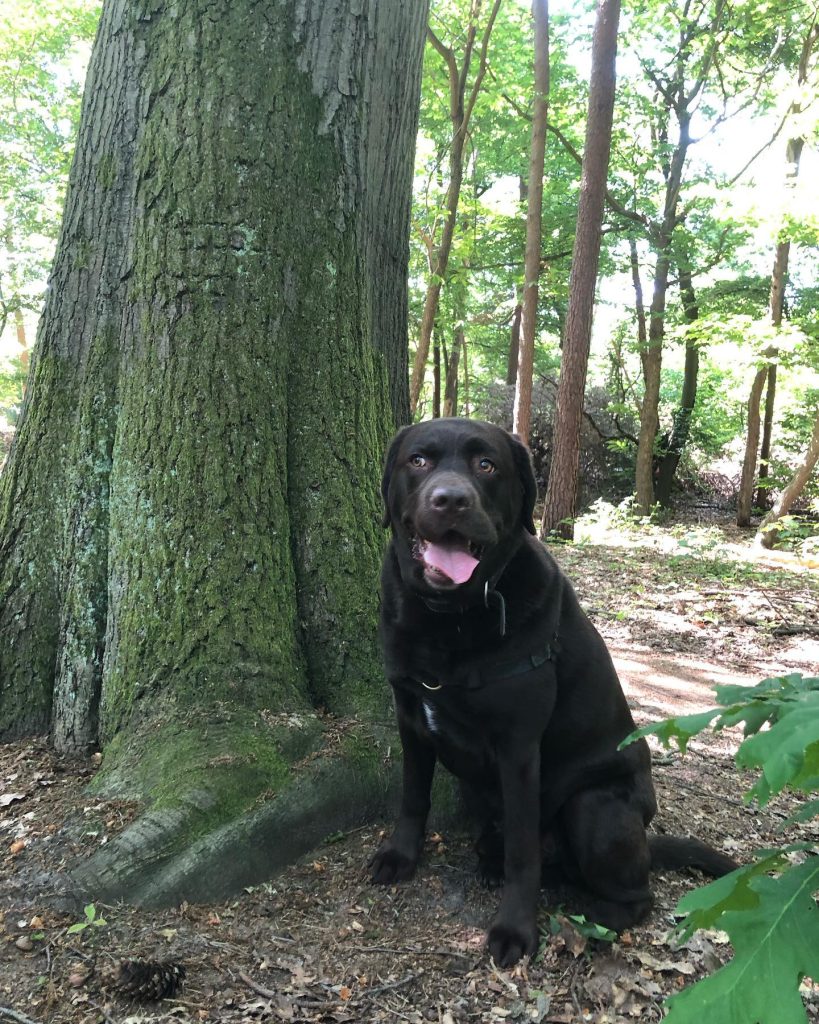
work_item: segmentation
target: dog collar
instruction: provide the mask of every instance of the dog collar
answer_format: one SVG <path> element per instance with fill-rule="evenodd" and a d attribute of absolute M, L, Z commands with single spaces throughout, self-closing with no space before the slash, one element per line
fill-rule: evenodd
<path fill-rule="evenodd" d="M 485 581 L 483 605 L 488 609 L 493 605 L 497 606 L 499 619 L 499 633 L 502 638 L 506 633 L 506 605 L 502 594 L 494 588 L 507 567 L 508 561 L 495 573 L 493 577 Z M 422 596 L 421 599 L 427 608 L 433 612 L 450 614 L 463 613 L 471 606 L 459 604 L 455 604 L 446 597 L 428 596 Z"/>

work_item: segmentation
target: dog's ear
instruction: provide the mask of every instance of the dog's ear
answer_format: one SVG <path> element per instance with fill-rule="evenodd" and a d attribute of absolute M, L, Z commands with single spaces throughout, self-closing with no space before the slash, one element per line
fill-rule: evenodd
<path fill-rule="evenodd" d="M 405 426 L 396 434 L 391 443 L 386 456 L 381 486 L 381 491 L 384 509 L 382 524 L 385 528 L 390 526 L 391 520 L 388 502 L 388 491 L 398 452 L 404 436 L 411 427 Z"/>
<path fill-rule="evenodd" d="M 537 494 L 537 486 L 530 451 L 517 434 L 509 434 L 509 441 L 515 465 L 523 491 L 523 497 L 521 515 L 522 524 L 531 535 L 536 535 L 536 530 L 533 519 L 533 512 Z"/>

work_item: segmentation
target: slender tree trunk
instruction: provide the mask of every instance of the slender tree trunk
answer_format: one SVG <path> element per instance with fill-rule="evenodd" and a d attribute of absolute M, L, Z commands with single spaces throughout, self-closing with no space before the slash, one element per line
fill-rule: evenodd
<path fill-rule="evenodd" d="M 659 423 L 658 415 L 661 374 L 665 308 L 670 263 L 669 254 L 670 240 L 663 239 L 657 251 L 657 260 L 655 269 L 653 298 L 649 313 L 649 324 L 647 344 L 641 352 L 644 388 L 640 412 L 640 426 L 636 464 L 636 492 L 635 509 L 639 515 L 648 515 L 654 502 L 654 485 L 653 481 L 654 449 Z"/>
<path fill-rule="evenodd" d="M 440 418 L 441 414 L 441 355 L 440 334 L 439 329 L 435 329 L 433 336 L 433 390 L 432 413 L 432 418 Z"/>
<path fill-rule="evenodd" d="M 374 635 L 376 582 L 382 541 L 377 493 L 381 450 L 407 400 L 404 357 L 410 187 L 426 4 L 328 4 L 312 0 L 249 11 L 226 0 L 185 0 L 138 18 L 126 0 L 106 0 L 92 58 L 63 224 L 21 422 L 0 487 L 0 734 L 10 736 L 51 727 L 56 747 L 68 753 L 106 744 L 100 788 L 153 801 L 151 811 L 75 873 L 99 897 L 125 894 L 151 901 L 215 895 L 263 876 L 344 815 L 337 785 L 364 785 L 363 807 L 384 788 L 383 763 L 370 736 L 331 750 L 315 708 L 379 718 L 386 705 Z M 277 792 L 276 806 L 245 817 L 268 788 Z M 294 799 L 297 762 L 313 753 Z M 252 845 L 274 818 L 262 848 Z"/>
<path fill-rule="evenodd" d="M 533 112 L 528 177 L 528 197 L 521 322 L 512 430 L 528 443 L 531 415 L 531 404 L 541 251 L 542 229 L 542 205 L 549 89 L 549 23 L 548 0 L 532 0 L 534 27 L 534 83 Z"/>
<path fill-rule="evenodd" d="M 757 492 L 757 500 L 760 507 L 765 507 L 768 501 L 767 488 L 761 485 L 768 473 L 773 428 L 778 350 L 773 346 L 768 350 L 767 389 L 759 473 L 760 486 Z M 785 235 L 788 229 L 786 220 L 781 227 L 776 246 L 769 296 L 769 311 L 772 327 L 779 328 L 783 317 L 785 292 L 787 286 L 790 251 L 790 239 Z M 738 498 L 738 525 L 748 525 L 753 491 L 758 439 L 748 435 Z M 796 136 L 789 139 L 786 146 L 784 180 L 784 189 L 786 194 L 792 191 L 798 177 L 804 137 Z M 815 13 L 804 39 L 797 74 L 797 86 L 800 90 L 807 81 L 810 57 L 819 37 L 819 24 Z M 789 116 L 797 117 L 802 111 L 802 96 L 798 94 L 789 109 Z M 753 416 L 755 423 L 759 418 L 759 397 Z M 753 400 L 758 378 L 758 373 L 752 386 L 751 400 Z M 740 523 L 740 516 L 748 520 Z M 752 418 L 749 409 L 749 425 Z"/>
<path fill-rule="evenodd" d="M 486 72 L 488 46 L 501 0 L 495 0 L 484 30 L 476 75 L 468 94 L 467 87 L 482 0 L 472 0 L 465 52 L 459 69 L 454 50 L 442 43 L 431 29 L 427 30 L 430 42 L 446 63 L 449 79 L 450 119 L 453 131 L 449 157 L 450 178 L 446 196 L 444 219 L 440 243 L 436 251 L 434 265 L 427 289 L 409 390 L 410 413 L 415 415 L 423 384 L 431 339 L 436 319 L 441 290 L 446 276 L 456 225 L 463 175 L 463 156 L 470 119 Z"/>
<path fill-rule="evenodd" d="M 767 372 L 767 383 L 765 391 L 765 409 L 762 427 L 762 440 L 760 450 L 756 502 L 757 508 L 764 509 L 770 507 L 771 498 L 767 483 L 770 461 L 777 378 L 777 363 L 773 362 L 768 365 Z"/>
<path fill-rule="evenodd" d="M 506 384 L 512 386 L 516 385 L 520 342 L 520 333 L 522 310 L 522 305 L 518 302 L 515 309 L 510 330 L 510 340 L 507 364 Z"/>
<path fill-rule="evenodd" d="M 684 375 L 680 404 L 675 413 L 669 442 L 658 463 L 655 494 L 656 499 L 664 508 L 671 505 L 671 492 L 675 474 L 690 434 L 690 427 L 696 400 L 699 365 L 699 351 L 697 338 L 691 328 L 699 318 L 699 311 L 693 284 L 690 265 L 685 258 L 679 264 L 679 282 L 684 315 L 690 329 L 686 332 Z"/>
<path fill-rule="evenodd" d="M 551 463 L 541 529 L 544 536 L 554 530 L 567 539 L 573 538 L 573 518 L 576 512 L 581 425 L 591 334 L 607 176 L 611 145 L 611 134 L 616 81 L 616 58 L 620 5 L 619 0 L 599 0 L 592 47 L 592 65 L 586 138 L 569 291 L 568 312 L 563 345 L 554 428 Z"/>
<path fill-rule="evenodd" d="M 745 527 L 750 525 L 751 519 L 753 492 L 753 483 L 755 474 L 760 431 L 760 400 L 767 377 L 767 367 L 762 367 L 756 371 L 747 406 L 747 426 L 746 445 L 737 500 L 737 510 L 736 521 L 738 526 Z"/>
<path fill-rule="evenodd" d="M 817 409 L 812 435 L 803 459 L 772 509 L 765 517 L 760 525 L 756 541 L 768 549 L 774 546 L 777 531 L 769 528 L 790 511 L 791 507 L 801 495 L 819 460 L 819 409 Z"/>
<path fill-rule="evenodd" d="M 451 353 L 446 365 L 446 376 L 442 416 L 447 417 L 456 416 L 458 411 L 458 378 L 460 355 L 465 343 L 465 339 L 463 326 L 459 325 L 455 330 Z"/>

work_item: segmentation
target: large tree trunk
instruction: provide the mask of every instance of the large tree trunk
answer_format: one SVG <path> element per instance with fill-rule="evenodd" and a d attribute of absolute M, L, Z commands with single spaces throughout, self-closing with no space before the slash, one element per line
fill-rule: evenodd
<path fill-rule="evenodd" d="M 518 351 L 518 361 L 513 412 L 513 431 L 525 441 L 529 440 L 534 360 L 534 348 L 538 303 L 542 231 L 542 210 L 549 85 L 549 23 L 548 0 L 533 0 L 534 40 L 534 86 L 532 127 L 528 173 L 527 213 L 521 322 Z"/>
<path fill-rule="evenodd" d="M 765 517 L 760 525 L 756 541 L 766 548 L 773 548 L 778 530 L 771 527 L 782 517 L 787 514 L 804 489 L 819 460 L 819 409 L 817 409 L 811 438 L 802 461 L 772 509 Z"/>
<path fill-rule="evenodd" d="M 106 744 L 100 787 L 153 801 L 150 813 L 77 874 L 98 895 L 133 895 L 152 900 L 204 895 L 256 878 L 346 813 L 335 788 L 338 779 L 359 779 L 363 806 L 385 786 L 374 743 L 356 741 L 354 728 L 330 750 L 317 709 L 379 716 L 387 705 L 375 643 L 376 583 L 381 543 L 377 488 L 381 446 L 408 407 L 404 356 L 410 189 L 426 5 L 389 0 L 332 6 L 313 0 L 276 6 L 190 0 L 140 13 L 124 0 L 107 0 L 92 59 L 62 230 L 32 367 L 25 408 L 0 491 L 0 729 L 6 737 L 51 727 L 57 748 L 70 752 Z M 266 813 L 254 812 L 252 829 L 242 816 L 266 789 L 276 790 L 278 847 L 246 856 L 242 845 Z M 200 843 L 204 862 L 184 848 L 219 827 L 220 841 Z M 296 760 L 325 746 L 304 777 L 291 769 Z"/>
<path fill-rule="evenodd" d="M 619 0 L 599 0 L 593 39 L 588 117 L 578 212 L 570 281 L 567 320 L 562 352 L 550 470 L 541 529 L 543 536 L 555 530 L 566 539 L 573 539 L 573 518 L 576 511 L 581 425 L 599 258 L 602 221 L 610 150 L 616 78 L 616 56 L 620 6 Z"/>

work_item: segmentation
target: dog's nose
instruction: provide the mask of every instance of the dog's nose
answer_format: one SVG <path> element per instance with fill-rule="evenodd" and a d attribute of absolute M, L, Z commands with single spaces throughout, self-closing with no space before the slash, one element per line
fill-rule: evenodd
<path fill-rule="evenodd" d="M 429 505 L 438 512 L 460 512 L 472 507 L 472 497 L 468 489 L 453 484 L 435 486 L 429 497 Z"/>

